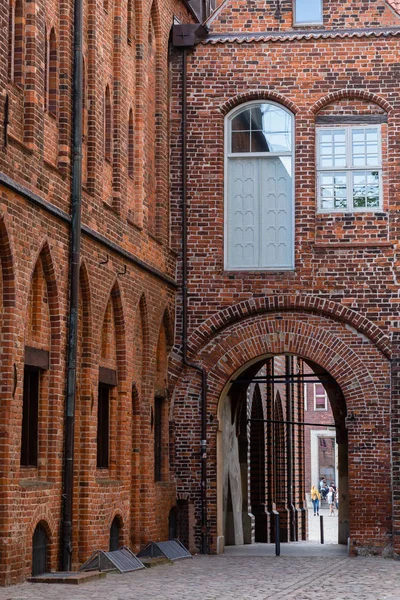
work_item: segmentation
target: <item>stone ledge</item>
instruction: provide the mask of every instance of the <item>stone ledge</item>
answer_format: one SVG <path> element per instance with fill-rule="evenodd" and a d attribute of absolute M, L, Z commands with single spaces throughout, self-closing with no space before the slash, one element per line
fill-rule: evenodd
<path fill-rule="evenodd" d="M 98 579 L 105 578 L 106 574 L 105 572 L 95 571 L 89 572 L 65 572 L 47 573 L 39 576 L 28 578 L 28 581 L 32 583 L 66 584 L 77 585 Z"/>

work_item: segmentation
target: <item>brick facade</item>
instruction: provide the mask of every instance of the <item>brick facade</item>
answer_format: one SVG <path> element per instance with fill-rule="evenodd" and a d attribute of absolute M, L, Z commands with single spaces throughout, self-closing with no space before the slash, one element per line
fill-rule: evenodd
<path fill-rule="evenodd" d="M 208 378 L 208 518 L 211 550 L 218 552 L 223 531 L 221 468 L 222 403 L 233 394 L 230 379 L 259 360 L 281 354 L 296 354 L 333 379 L 336 386 L 326 383 L 336 425 L 342 474 L 350 489 L 338 487 L 347 500 L 350 542 L 354 552 L 399 551 L 397 477 L 391 485 L 391 474 L 398 471 L 398 434 L 395 416 L 398 410 L 397 361 L 391 367 L 390 356 L 397 357 L 398 239 L 397 199 L 400 191 L 399 163 L 398 39 L 400 16 L 386 1 L 340 3 L 324 0 L 324 25 L 309 27 L 293 26 L 292 2 L 225 0 L 207 22 L 210 35 L 189 52 L 187 69 L 188 109 L 188 151 L 189 359 L 206 369 Z M 248 102 L 273 102 L 292 112 L 295 130 L 294 173 L 294 270 L 226 270 L 224 266 L 224 237 L 226 178 L 224 158 L 226 117 L 235 107 Z M 316 197 L 316 126 L 324 116 L 339 124 L 348 116 L 356 123 L 380 122 L 382 145 L 382 210 L 375 212 L 319 212 Z M 200 377 L 190 369 L 182 369 L 177 355 L 171 358 L 178 491 L 191 495 L 197 520 L 200 516 L 199 403 Z M 172 152 L 172 228 L 174 248 L 180 249 L 180 156 L 178 143 Z M 180 57 L 175 64 L 175 120 L 179 122 Z M 357 505 L 359 487 L 368 491 L 364 501 L 369 510 L 359 512 Z M 191 423 L 193 443 L 188 446 L 187 423 Z M 180 340 L 178 305 L 177 345 Z M 199 538 L 199 527 L 192 523 Z"/>
<path fill-rule="evenodd" d="M 292 0 L 223 0 L 207 22 L 209 36 L 188 52 L 188 235 L 189 359 L 207 370 L 207 485 L 208 541 L 211 552 L 222 550 L 221 447 L 227 398 L 240 402 L 228 383 L 239 373 L 255 374 L 273 356 L 293 355 L 292 368 L 304 361 L 324 380 L 337 428 L 344 527 L 349 533 L 353 552 L 399 552 L 400 488 L 398 484 L 400 431 L 396 419 L 399 403 L 398 238 L 399 148 L 398 47 L 400 16 L 386 1 L 325 2 L 323 27 L 293 27 Z M 136 550 L 150 540 L 178 534 L 191 550 L 201 548 L 201 381 L 195 370 L 181 367 L 182 307 L 174 277 L 180 274 L 182 180 L 181 163 L 182 52 L 170 46 L 172 21 L 190 22 L 195 16 L 188 3 L 180 0 L 89 0 L 84 3 L 83 42 L 83 172 L 82 251 L 80 272 L 73 526 L 73 568 L 80 566 L 96 548 L 109 548 L 111 524 L 118 523 L 119 541 Z M 0 190 L 1 327 L 0 480 L 0 585 L 24 580 L 32 571 L 32 536 L 40 523 L 48 538 L 47 569 L 58 569 L 62 510 L 67 331 L 69 298 L 72 101 L 73 1 L 11 0 L 0 8 L 0 26 L 10 34 L 0 40 L 1 113 Z M 295 269 L 284 271 L 227 271 L 224 267 L 224 137 L 226 116 L 235 108 L 252 101 L 274 102 L 291 112 L 295 126 Z M 379 122 L 382 142 L 382 206 L 380 212 L 320 212 L 316 211 L 315 129 L 322 119 Z M 37 456 L 21 461 L 25 367 L 34 368 L 39 380 Z M 99 467 L 98 440 L 99 383 L 106 386 L 109 418 L 107 467 Z M 288 483 L 283 449 L 278 458 L 270 454 L 265 463 L 253 452 L 250 467 L 270 485 L 275 468 L 283 485 Z M 304 457 L 298 453 L 292 500 L 303 510 Z M 264 404 L 264 414 L 283 420 L 289 403 L 278 385 L 279 401 Z M 302 420 L 303 389 L 295 388 L 292 417 Z M 289 496 L 275 496 L 266 513 L 269 519 L 279 503 L 284 516 Z M 249 499 L 260 509 L 268 500 L 253 488 Z M 364 488 L 365 513 L 357 510 L 358 488 Z M 306 523 L 300 514 L 297 527 L 304 538 Z M 260 441 L 262 434 L 255 426 L 252 438 Z M 255 404 L 249 414 L 260 415 L 260 405 Z M 289 519 L 284 524 L 288 540 L 291 536 Z"/>
<path fill-rule="evenodd" d="M 167 354 L 173 342 L 175 253 L 170 248 L 168 213 L 168 52 L 170 32 L 174 16 L 185 22 L 194 16 L 181 0 L 126 2 L 84 1 L 83 144 L 83 228 L 79 307 L 78 387 L 76 406 L 73 565 L 75 569 L 98 548 L 108 549 L 111 523 L 117 516 L 121 542 L 136 550 L 151 539 L 167 539 L 169 510 L 176 504 L 176 488 L 169 471 L 167 418 L 162 435 L 164 460 L 161 481 L 154 482 L 154 396 L 161 395 L 168 413 L 166 389 Z M 0 585 L 24 580 L 32 571 L 32 535 L 40 523 L 48 535 L 47 569 L 58 570 L 59 560 L 64 438 L 67 327 L 69 294 L 72 98 L 72 49 L 73 1 L 12 0 L 3 3 L 0 12 L 1 30 L 10 32 L 0 40 L 1 119 L 0 184 L 1 306 L 1 422 Z M 40 369 L 37 465 L 21 466 L 21 430 L 26 347 L 49 355 L 49 368 Z M 115 374 L 116 384 L 110 387 L 109 468 L 96 468 L 98 387 L 102 372 Z M 110 93 L 106 119 L 106 87 Z"/>

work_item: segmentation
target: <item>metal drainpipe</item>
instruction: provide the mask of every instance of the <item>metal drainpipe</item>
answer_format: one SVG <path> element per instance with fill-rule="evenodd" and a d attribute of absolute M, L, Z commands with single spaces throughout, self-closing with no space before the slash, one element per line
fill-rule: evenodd
<path fill-rule="evenodd" d="M 68 344 L 67 373 L 65 438 L 63 511 L 61 559 L 63 571 L 70 571 L 72 564 L 72 528 L 74 437 L 76 386 L 77 364 L 79 276 L 81 240 L 82 161 L 82 74 L 83 0 L 74 0 L 74 59 L 73 82 L 73 153 L 72 176 L 71 229 L 70 256 L 70 298 Z"/>
<path fill-rule="evenodd" d="M 292 417 L 292 390 L 290 381 L 287 381 L 286 386 L 286 399 L 287 429 L 286 433 L 287 437 L 286 444 L 287 442 L 287 500 L 289 511 L 290 525 L 289 523 L 290 537 L 290 541 L 295 541 L 294 513 L 293 496 L 293 453 L 292 436 L 293 432 Z M 285 368 L 286 378 L 291 372 L 291 356 L 285 356 Z"/>
<path fill-rule="evenodd" d="M 201 537 L 202 541 L 202 554 L 207 554 L 208 550 L 207 517 L 207 397 L 207 375 L 206 371 L 202 366 L 189 362 L 187 356 L 188 307 L 188 289 L 187 285 L 188 265 L 188 257 L 187 248 L 188 244 L 187 235 L 187 226 L 188 222 L 187 215 L 187 103 L 187 48 L 183 48 L 182 57 L 182 177 L 182 340 L 183 364 L 188 367 L 194 369 L 200 373 L 202 378 L 201 399 L 201 440 L 200 444 L 201 460 L 201 511 L 202 533 Z"/>

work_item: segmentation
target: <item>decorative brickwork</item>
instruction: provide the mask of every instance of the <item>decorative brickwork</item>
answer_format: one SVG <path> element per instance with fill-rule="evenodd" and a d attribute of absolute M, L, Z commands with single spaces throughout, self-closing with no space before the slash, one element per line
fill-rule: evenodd
<path fill-rule="evenodd" d="M 391 380 L 391 356 L 396 350 L 392 342 L 399 325 L 397 313 L 398 281 L 397 247 L 399 235 L 396 217 L 400 181 L 397 165 L 400 158 L 398 142 L 397 45 L 400 17 L 387 2 L 380 0 L 372 5 L 363 1 L 340 4 L 324 0 L 324 21 L 321 26 L 293 27 L 292 2 L 225 0 L 207 22 L 210 35 L 188 55 L 187 73 L 188 105 L 187 115 L 188 235 L 189 359 L 208 371 L 208 513 L 211 549 L 219 552 L 223 546 L 223 522 L 221 480 L 222 459 L 220 438 L 224 429 L 223 414 L 224 399 L 232 394 L 231 379 L 272 355 L 291 354 L 304 359 L 333 378 L 337 389 L 326 383 L 336 426 L 343 485 L 350 485 L 347 496 L 350 538 L 354 552 L 382 552 L 385 547 L 400 551 L 396 528 L 399 499 L 396 480 L 391 487 L 391 473 L 397 471 L 397 429 L 390 417 L 397 408 L 396 378 Z M 227 123 L 232 110 L 247 102 L 275 103 L 292 112 L 294 125 L 294 270 L 227 270 L 225 258 L 229 195 Z M 382 159 L 382 209 L 375 211 L 319 211 L 317 195 L 316 130 L 324 121 L 339 127 L 344 123 L 379 124 Z M 178 491 L 189 494 L 196 507 L 193 526 L 200 544 L 200 379 L 194 370 L 183 369 L 180 360 L 180 308 L 178 304 L 176 345 L 170 361 L 175 429 L 175 448 Z M 177 56 L 174 65 L 172 141 L 172 231 L 174 247 L 180 249 L 181 221 L 179 121 L 180 108 L 181 58 Z M 366 501 L 370 510 L 362 514 L 356 507 L 360 486 L 371 491 Z M 191 423 L 192 439 L 188 455 L 187 423 Z M 243 200 L 245 214 L 252 202 Z M 281 414 L 278 401 L 274 415 Z M 395 445 L 390 455 L 390 438 Z"/>
<path fill-rule="evenodd" d="M 154 482 L 154 443 L 152 425 L 155 389 L 162 385 L 165 394 L 167 356 L 173 334 L 175 254 L 169 248 L 167 159 L 168 153 L 168 44 L 174 16 L 185 22 L 193 18 L 181 0 L 131 2 L 109 1 L 107 6 L 91 0 L 84 2 L 83 195 L 83 224 L 92 234 L 83 234 L 80 279 L 73 515 L 73 567 L 78 568 L 96 548 L 109 549 L 111 525 L 117 517 L 120 541 L 135 550 L 152 539 L 168 539 L 168 514 L 176 502 L 176 491 L 168 460 L 168 416 L 165 420 L 163 482 Z M 0 14 L 1 31 L 11 32 L 0 41 L 0 80 L 2 85 L 0 131 L 0 171 L 11 179 L 0 191 L 1 328 L 0 477 L 0 585 L 24 580 L 32 571 L 32 536 L 39 523 L 48 536 L 48 569 L 58 570 L 62 511 L 67 329 L 69 296 L 71 165 L 73 34 L 73 1 L 67 0 L 24 2 L 4 2 Z M 37 467 L 20 466 L 25 349 L 49 352 L 49 369 L 40 369 L 40 384 Z M 97 418 L 99 378 L 105 374 L 117 382 L 110 386 L 109 469 L 96 469 L 98 423 Z M 149 65 L 148 38 L 150 14 L 156 19 L 155 36 L 159 53 L 157 67 Z M 158 75 L 160 92 L 155 103 L 147 84 L 150 70 Z M 157 233 L 150 226 L 149 207 L 159 205 Z M 160 163 L 158 171 L 148 169 L 147 160 L 150 150 Z M 103 98 L 109 86 L 108 129 L 103 128 L 105 120 Z M 156 177 L 161 196 L 155 200 Z M 110 141 L 105 159 L 105 133 Z"/>

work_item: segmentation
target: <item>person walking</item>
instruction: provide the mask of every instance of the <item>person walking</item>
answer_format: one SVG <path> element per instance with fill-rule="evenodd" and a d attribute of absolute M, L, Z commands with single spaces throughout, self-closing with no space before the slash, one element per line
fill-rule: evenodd
<path fill-rule="evenodd" d="M 334 513 L 335 505 L 335 495 L 336 491 L 333 482 L 329 488 L 328 495 L 329 512 L 329 516 L 335 516 L 335 511 Z"/>
<path fill-rule="evenodd" d="M 314 516 L 319 515 L 319 505 L 321 497 L 321 496 L 317 488 L 313 485 L 311 489 L 311 499 L 313 504 L 314 512 Z"/>

